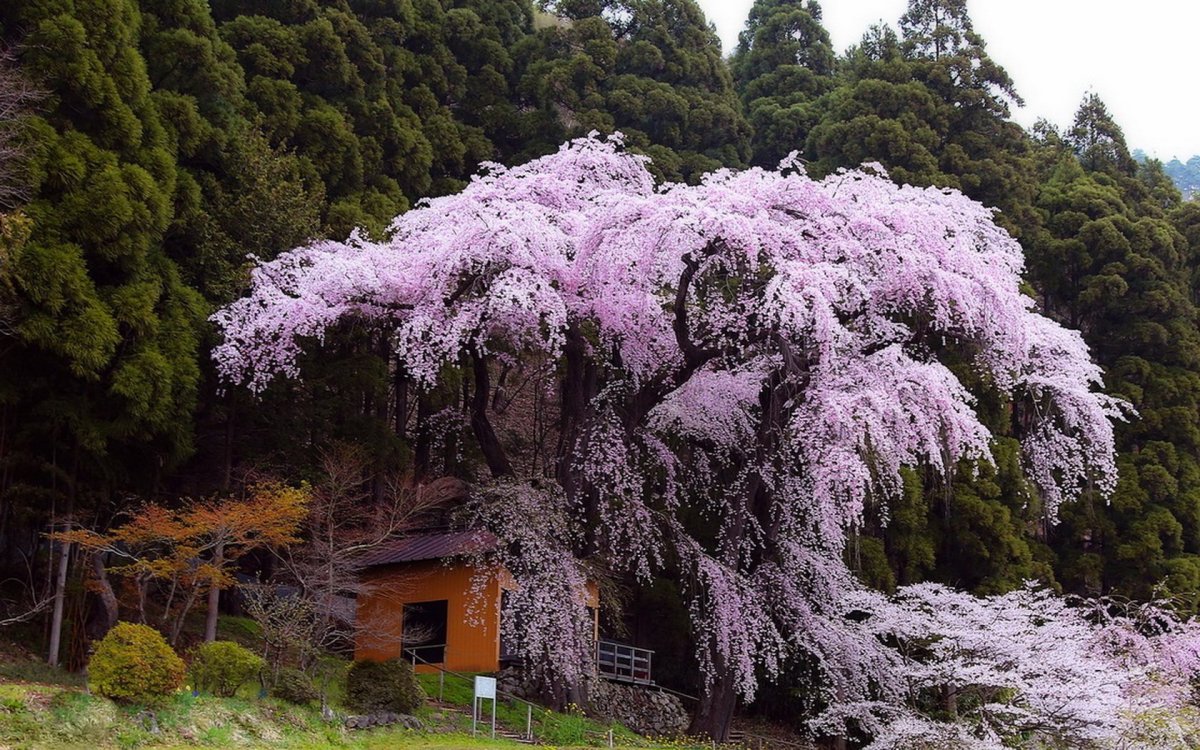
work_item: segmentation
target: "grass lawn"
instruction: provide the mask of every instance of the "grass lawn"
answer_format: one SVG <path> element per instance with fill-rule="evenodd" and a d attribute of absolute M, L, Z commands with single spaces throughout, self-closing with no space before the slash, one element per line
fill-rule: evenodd
<path fill-rule="evenodd" d="M 489 727 L 480 726 L 480 737 L 471 737 L 469 719 L 474 675 L 447 676 L 441 685 L 437 674 L 418 677 L 430 701 L 415 712 L 425 728 L 417 731 L 394 727 L 347 731 L 338 720 L 325 721 L 317 705 L 297 706 L 271 698 L 261 698 L 258 684 L 243 684 L 236 697 L 225 699 L 180 692 L 154 711 L 155 733 L 147 713 L 87 693 L 83 676 L 46 666 L 36 654 L 15 642 L 0 641 L 0 750 L 112 750 L 196 748 L 280 748 L 284 750 L 323 750 L 330 747 L 351 750 L 390 750 L 509 749 L 524 746 L 510 740 L 484 737 Z M 577 713 L 558 713 L 539 707 L 532 708 L 533 735 L 542 747 L 562 750 L 605 747 L 610 729 L 616 746 L 633 750 L 699 750 L 711 747 L 682 740 L 650 740 L 619 725 L 592 720 Z M 328 682 L 330 704 L 341 706 L 347 662 L 329 656 L 316 669 L 318 680 Z M 243 618 L 221 617 L 218 637 L 251 645 L 258 643 L 257 625 Z M 528 707 L 515 701 L 500 700 L 497 705 L 497 728 L 524 734 Z M 442 704 L 435 703 L 441 689 Z"/>
<path fill-rule="evenodd" d="M 72 688 L 12 683 L 0 684 L 0 748 L 39 750 L 113 750 L 129 748 L 161 749 L 207 747 L 232 748 L 278 748 L 294 750 L 337 748 L 352 750 L 481 748 L 511 749 L 522 745 L 504 739 L 474 738 L 454 724 L 439 724 L 436 709 L 423 709 L 427 730 L 417 731 L 389 727 L 349 732 L 336 723 L 323 722 L 315 708 L 293 706 L 272 700 L 223 699 L 181 694 L 156 711 L 158 732 L 153 734 L 143 714 Z M 581 746 L 546 743 L 557 748 Z M 661 745 L 646 745 L 647 750 L 658 750 Z"/>
<path fill-rule="evenodd" d="M 199 748 L 248 748 L 380 750 L 507 749 L 523 746 L 502 738 L 493 739 L 471 736 L 469 713 L 473 687 L 469 679 L 447 677 L 443 687 L 444 707 L 430 703 L 417 710 L 425 728 L 419 732 L 390 726 L 349 732 L 338 722 L 324 721 L 317 706 L 296 706 L 273 699 L 259 699 L 257 685 L 245 685 L 237 697 L 225 699 L 180 692 L 153 712 L 158 731 L 153 731 L 148 714 L 86 693 L 81 678 L 32 661 L 0 660 L 0 750 L 101 750 Z M 535 707 L 533 717 L 534 734 L 543 748 L 605 748 L 611 727 L 616 745 L 633 750 L 698 750 L 703 746 L 686 742 L 649 740 L 620 727 L 591 720 L 577 714 L 561 714 Z M 522 733 L 526 725 L 526 705 L 501 701 L 497 705 L 498 725 Z M 436 699 L 439 685 L 436 674 L 420 676 L 427 695 Z"/>
<path fill-rule="evenodd" d="M 469 732 L 433 722 L 432 711 L 425 711 L 427 731 L 414 731 L 391 727 L 349 732 L 338 724 L 324 723 L 315 710 L 266 700 L 223 699 L 180 695 L 157 711 L 158 733 L 152 733 L 136 710 L 120 707 L 107 700 L 91 696 L 74 689 L 9 683 L 0 685 L 0 748 L 15 750 L 113 750 L 140 748 L 151 750 L 206 747 L 229 748 L 279 748 L 285 750 L 321 750 L 337 748 L 348 750 L 448 750 L 453 748 L 506 750 L 524 746 L 502 738 L 472 737 Z M 662 750 L 688 747 L 678 744 L 621 742 L 621 747 L 631 750 Z M 588 748 L 602 743 L 581 744 L 543 743 L 544 747 Z"/>

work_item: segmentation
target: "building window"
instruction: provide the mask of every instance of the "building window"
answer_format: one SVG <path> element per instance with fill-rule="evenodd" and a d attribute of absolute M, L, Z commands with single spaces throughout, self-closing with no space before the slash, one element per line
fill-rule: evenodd
<path fill-rule="evenodd" d="M 425 602 L 407 603 L 403 605 L 403 648 L 406 658 L 412 658 L 415 651 L 416 663 L 442 664 L 445 660 L 445 651 L 447 638 L 448 600 L 438 600 Z"/>

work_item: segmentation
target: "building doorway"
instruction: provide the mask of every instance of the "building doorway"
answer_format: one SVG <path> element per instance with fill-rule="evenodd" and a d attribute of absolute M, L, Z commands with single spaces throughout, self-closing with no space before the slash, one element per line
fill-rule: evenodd
<path fill-rule="evenodd" d="M 403 604 L 402 636 L 403 650 L 407 658 L 415 652 L 417 663 L 441 664 L 445 662 L 445 653 L 447 637 L 448 607 L 447 599 Z"/>

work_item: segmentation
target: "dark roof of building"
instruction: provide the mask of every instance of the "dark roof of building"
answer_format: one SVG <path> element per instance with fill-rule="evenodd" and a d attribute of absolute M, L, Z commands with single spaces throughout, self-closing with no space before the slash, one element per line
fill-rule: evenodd
<path fill-rule="evenodd" d="M 463 555 L 492 548 L 498 543 L 498 539 L 490 532 L 478 530 L 419 534 L 394 541 L 364 555 L 360 562 L 365 567 L 373 567 L 392 564 L 441 559 Z"/>

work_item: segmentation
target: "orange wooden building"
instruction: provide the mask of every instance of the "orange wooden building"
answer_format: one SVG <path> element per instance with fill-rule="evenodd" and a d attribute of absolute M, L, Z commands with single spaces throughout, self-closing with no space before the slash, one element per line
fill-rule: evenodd
<path fill-rule="evenodd" d="M 434 671 L 433 665 L 460 672 L 497 672 L 500 668 L 504 651 L 500 633 L 501 604 L 505 589 L 512 589 L 512 579 L 503 568 L 484 572 L 483 577 L 469 556 L 498 543 L 495 537 L 485 532 L 459 531 L 425 534 L 400 540 L 368 556 L 364 561 L 363 586 L 357 601 L 358 634 L 355 646 L 355 660 L 384 660 L 417 653 L 417 671 Z M 598 605 L 598 589 L 589 584 L 588 605 L 595 612 Z"/>

